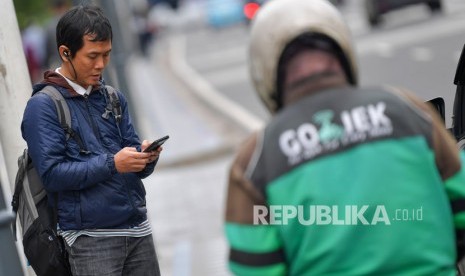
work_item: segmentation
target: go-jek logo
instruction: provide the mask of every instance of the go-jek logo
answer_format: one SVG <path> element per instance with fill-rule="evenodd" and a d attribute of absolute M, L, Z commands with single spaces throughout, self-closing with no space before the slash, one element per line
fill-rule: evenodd
<path fill-rule="evenodd" d="M 295 129 L 290 129 L 286 130 L 280 135 L 279 140 L 280 149 L 288 158 L 290 165 L 298 163 L 304 160 L 310 159 L 324 152 L 336 150 L 340 147 L 378 137 L 391 135 L 393 130 L 390 118 L 385 114 L 386 106 L 385 102 L 377 102 L 379 103 L 356 107 L 349 110 L 342 111 L 339 115 L 342 126 L 333 122 L 334 114 L 333 110 L 323 110 L 314 114 L 312 122 L 307 122 L 302 124 Z M 320 126 L 318 129 L 316 125 Z"/>

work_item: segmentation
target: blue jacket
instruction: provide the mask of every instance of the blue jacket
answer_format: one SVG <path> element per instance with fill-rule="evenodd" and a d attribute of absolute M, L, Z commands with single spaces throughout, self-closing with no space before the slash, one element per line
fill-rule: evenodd
<path fill-rule="evenodd" d="M 55 198 L 51 195 L 58 192 L 58 217 L 60 228 L 64 230 L 95 229 L 127 228 L 137 225 L 146 219 L 146 212 L 145 189 L 141 180 L 153 172 L 156 163 L 148 164 L 144 170 L 138 173 L 117 173 L 114 162 L 114 155 L 124 147 L 136 147 L 140 152 L 140 140 L 132 124 L 126 99 L 122 94 L 118 92 L 122 108 L 122 120 L 119 125 L 121 137 L 115 119 L 110 115 L 108 119 L 102 118 L 106 105 L 106 98 L 102 91 L 103 85 L 93 90 L 87 98 L 80 95 L 71 88 L 63 77 L 53 72 L 46 72 L 44 82 L 33 87 L 33 96 L 29 100 L 25 110 L 21 128 L 23 137 L 26 140 L 31 158 L 41 177 L 50 199 Z M 85 147 L 90 153 L 86 154 L 80 153 L 80 149 L 76 141 L 71 138 L 67 140 L 64 130 L 59 123 L 56 108 L 52 99 L 47 95 L 40 93 L 34 95 L 46 85 L 53 85 L 60 91 L 67 101 L 72 118 L 71 125 L 73 130 L 79 134 Z"/>

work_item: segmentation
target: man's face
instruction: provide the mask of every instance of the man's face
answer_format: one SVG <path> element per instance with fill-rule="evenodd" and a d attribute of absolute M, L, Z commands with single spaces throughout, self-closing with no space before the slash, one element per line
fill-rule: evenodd
<path fill-rule="evenodd" d="M 70 72 L 73 78 L 77 78 L 74 81 L 85 88 L 91 85 L 98 85 L 99 81 L 104 69 L 110 60 L 110 53 L 112 46 L 111 41 L 91 41 L 93 37 L 92 35 L 85 35 L 83 38 L 84 43 L 82 48 L 76 52 L 75 56 L 71 60 L 73 66 L 76 73 L 76 76 L 71 68 Z"/>

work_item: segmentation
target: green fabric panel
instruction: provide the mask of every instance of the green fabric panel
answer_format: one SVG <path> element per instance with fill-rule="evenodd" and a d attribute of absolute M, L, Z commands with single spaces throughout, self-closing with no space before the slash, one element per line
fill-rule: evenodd
<path fill-rule="evenodd" d="M 303 275 L 309 271 L 314 275 L 324 274 L 330 271 L 336 275 L 378 275 L 383 274 L 396 275 L 401 271 L 417 275 L 438 275 L 444 271 L 446 275 L 454 270 L 455 252 L 454 226 L 448 198 L 434 161 L 434 154 L 422 136 L 393 140 L 385 140 L 358 146 L 333 156 L 324 157 L 298 167 L 269 184 L 267 188 L 267 197 L 269 205 L 279 205 L 302 206 L 301 218 L 311 218 L 312 212 L 309 207 L 318 205 L 336 207 L 332 214 L 343 220 L 346 225 L 302 225 L 298 219 L 290 220 L 287 225 L 276 226 L 279 230 L 288 259 L 292 260 L 290 275 Z M 370 225 L 364 225 L 355 219 L 356 225 L 347 225 L 345 219 L 352 223 L 351 214 L 345 213 L 345 206 L 368 207 L 364 215 Z M 375 225 L 371 224 L 379 205 L 386 211 L 389 224 L 382 222 Z"/>
<path fill-rule="evenodd" d="M 461 151 L 460 155 L 462 166 L 460 170 L 456 174 L 445 181 L 445 185 L 448 196 L 452 202 L 454 200 L 465 199 L 465 168 L 463 164 L 465 164 L 465 152 Z M 454 220 L 455 226 L 458 228 L 465 229 L 465 212 L 455 213 Z"/>
<path fill-rule="evenodd" d="M 459 172 L 456 173 L 456 174 L 445 181 L 446 189 L 448 195 L 451 201 L 452 200 L 453 200 L 461 198 L 465 198 L 465 167 L 462 165 L 465 164 L 465 154 L 462 150 L 460 155 L 462 166 Z"/>
<path fill-rule="evenodd" d="M 454 219 L 454 221 L 456 228 L 463 229 L 465 229 L 465 212 L 460 212 L 462 213 L 455 214 Z"/>
<path fill-rule="evenodd" d="M 272 252 L 282 247 L 281 245 L 277 230 L 275 226 L 267 225 L 251 225 L 230 223 L 226 223 L 225 229 L 227 238 L 229 242 L 231 247 L 237 250 L 244 251 L 250 253 L 265 253 Z"/>
<path fill-rule="evenodd" d="M 246 266 L 232 262 L 229 262 L 229 267 L 231 271 L 234 275 L 249 276 L 272 276 L 287 275 L 287 268 L 285 264 L 278 264 L 262 267 L 258 267 Z"/>

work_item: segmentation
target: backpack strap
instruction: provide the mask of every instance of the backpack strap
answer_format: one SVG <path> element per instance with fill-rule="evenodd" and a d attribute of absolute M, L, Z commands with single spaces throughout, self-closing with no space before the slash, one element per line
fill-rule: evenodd
<path fill-rule="evenodd" d="M 110 114 L 112 114 L 116 122 L 120 137 L 122 138 L 121 130 L 119 125 L 120 125 L 122 118 L 122 109 L 121 104 L 118 93 L 112 86 L 106 85 L 105 84 L 105 89 L 103 89 L 106 100 L 107 100 L 107 104 L 105 108 L 105 112 L 102 115 L 103 118 L 108 119 Z"/>
<path fill-rule="evenodd" d="M 71 135 L 69 131 L 71 124 L 71 117 L 69 109 L 67 104 L 66 101 L 63 96 L 54 86 L 50 85 L 46 86 L 40 91 L 39 92 L 47 95 L 52 98 L 52 99 L 55 104 L 57 111 L 58 117 L 60 124 L 65 131 L 67 136 L 66 139 L 68 140 Z"/>
<path fill-rule="evenodd" d="M 16 242 L 16 221 L 19 207 L 20 195 L 23 190 L 25 190 L 23 201 L 24 200 L 27 208 L 34 219 L 38 218 L 38 214 L 32 194 L 28 184 L 24 185 L 24 181 L 29 181 L 27 174 L 28 169 L 32 162 L 28 154 L 28 150 L 26 148 L 22 154 L 18 159 L 18 171 L 16 175 L 15 182 L 15 188 L 11 204 L 13 210 L 15 214 L 15 223 L 12 224 L 12 228 L 14 236 Z"/>
<path fill-rule="evenodd" d="M 19 196 L 23 188 L 23 181 L 26 174 L 28 157 L 27 149 L 25 149 L 23 153 L 23 155 L 18 158 L 18 171 L 16 175 L 15 184 L 15 190 L 13 195 L 13 199 L 11 203 L 13 211 L 16 213 L 19 207 Z"/>
<path fill-rule="evenodd" d="M 88 154 L 89 152 L 85 147 L 83 143 L 79 134 L 74 131 L 71 127 L 71 117 L 69 107 L 65 99 L 61 93 L 52 85 L 48 85 L 38 92 L 50 96 L 55 104 L 57 111 L 59 121 L 61 126 L 65 132 L 67 141 L 71 137 L 76 141 L 80 149 L 80 153 Z"/>
<path fill-rule="evenodd" d="M 109 97 L 111 106 L 113 113 L 113 115 L 115 119 L 118 124 L 121 122 L 122 118 L 122 110 L 121 105 L 117 91 L 112 87 L 108 85 L 105 86 L 105 87 Z"/>
<path fill-rule="evenodd" d="M 108 119 L 110 114 L 112 114 L 118 124 L 121 122 L 122 118 L 122 110 L 121 105 L 117 91 L 112 87 L 108 85 L 106 85 L 104 90 L 105 98 L 107 99 L 107 103 L 104 114 L 102 114 L 102 118 Z"/>

